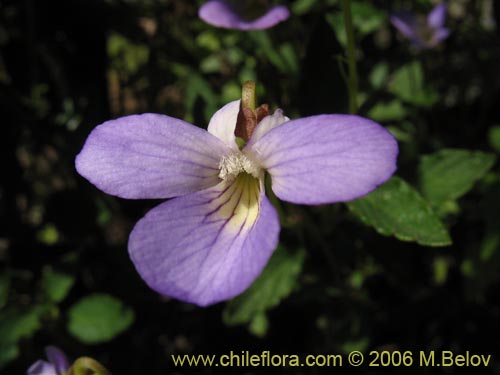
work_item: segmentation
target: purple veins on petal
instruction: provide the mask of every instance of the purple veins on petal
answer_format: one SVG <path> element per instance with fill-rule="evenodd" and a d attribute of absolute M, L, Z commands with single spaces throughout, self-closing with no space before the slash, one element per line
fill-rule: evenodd
<path fill-rule="evenodd" d="M 248 152 L 268 171 L 272 179 L 272 189 L 280 199 L 301 204 L 322 204 L 347 201 L 358 198 L 370 192 L 390 178 L 396 169 L 396 161 L 398 149 L 395 139 L 387 130 L 372 121 L 358 116 L 344 115 L 320 115 L 289 121 L 271 130 L 254 144 Z"/>
<path fill-rule="evenodd" d="M 217 137 L 184 121 L 166 116 L 154 114 L 145 114 L 124 117 L 106 122 L 93 130 L 76 160 L 76 168 L 79 173 L 104 192 L 124 198 L 167 198 L 186 194 L 214 186 L 218 183 L 218 164 L 221 157 L 231 153 L 231 149 Z"/>
<path fill-rule="evenodd" d="M 215 187 L 186 196 L 173 199 L 156 207 L 137 223 L 129 239 L 129 253 L 139 273 L 149 286 L 160 293 L 185 301 L 205 306 L 234 297 L 246 289 L 260 273 L 277 245 L 279 230 L 279 221 L 276 213 L 261 190 L 259 180 L 242 172 L 232 183 L 224 181 Z"/>
<path fill-rule="evenodd" d="M 199 9 L 199 17 L 207 23 L 217 27 L 244 30 L 257 30 L 270 28 L 283 21 L 289 18 L 290 13 L 287 7 L 278 5 L 262 10 L 254 10 L 256 1 L 240 0 L 235 1 L 227 0 L 209 0 Z"/>

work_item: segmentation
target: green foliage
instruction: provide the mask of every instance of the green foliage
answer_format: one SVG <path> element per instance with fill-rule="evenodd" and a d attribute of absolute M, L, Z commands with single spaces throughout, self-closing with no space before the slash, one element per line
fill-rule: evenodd
<path fill-rule="evenodd" d="M 395 176 L 391 180 L 363 198 L 348 203 L 348 208 L 365 223 L 374 227 L 382 235 L 393 235 L 397 238 L 404 241 L 413 241 L 422 245 L 433 246 L 446 246 L 451 244 L 451 240 L 447 231 L 440 219 L 432 210 L 429 205 L 419 193 L 403 180 Z"/>
<path fill-rule="evenodd" d="M 74 277 L 69 275 L 52 270 L 49 266 L 43 269 L 42 280 L 42 288 L 44 292 L 47 297 L 51 302 L 58 303 L 62 301 L 66 297 L 74 283 L 75 279 Z"/>
<path fill-rule="evenodd" d="M 488 135 L 490 145 L 496 152 L 500 152 L 500 126 L 496 125 L 498 126 L 494 126 L 490 127 Z"/>
<path fill-rule="evenodd" d="M 374 32 L 379 29 L 384 22 L 386 22 L 387 14 L 366 1 L 351 1 L 351 9 L 353 21 L 353 24 L 356 30 L 356 35 L 361 38 Z M 337 12 L 330 13 L 326 15 L 326 19 L 336 34 L 338 40 L 343 46 L 347 46 L 347 37 L 345 31 L 345 23 L 341 12 L 335 11 Z"/>
<path fill-rule="evenodd" d="M 83 298 L 72 306 L 68 312 L 69 321 L 67 327 L 70 333 L 81 341 L 87 344 L 96 344 L 109 341 L 121 333 L 128 329 L 133 322 L 135 317 L 134 311 L 129 307 L 125 306 L 119 299 L 106 294 L 96 293 Z"/>
<path fill-rule="evenodd" d="M 433 205 L 438 206 L 449 200 L 454 200 L 459 198 L 471 189 L 476 181 L 483 177 L 486 173 L 493 165 L 496 159 L 494 155 L 489 154 L 478 151 L 472 151 L 457 149 L 444 149 L 430 155 L 422 156 L 419 168 L 420 178 L 420 187 L 423 194 Z"/>
<path fill-rule="evenodd" d="M 54 245 L 58 242 L 59 242 L 60 237 L 59 232 L 54 224 L 50 223 L 46 223 L 37 233 L 37 237 L 38 241 L 46 245 Z"/>
<path fill-rule="evenodd" d="M 27 309 L 11 309 L 0 312 L 0 368 L 17 357 L 19 354 L 18 344 L 20 340 L 31 336 L 41 327 L 40 322 L 40 317 L 44 310 L 38 306 Z"/>
<path fill-rule="evenodd" d="M 389 85 L 389 91 L 405 102 L 418 106 L 425 107 L 429 107 L 433 105 L 438 101 L 439 97 L 438 93 L 425 85 L 423 67 L 419 61 L 414 61 L 405 65 L 404 65 L 395 71 Z"/>
<path fill-rule="evenodd" d="M 376 121 L 384 122 L 389 121 L 394 121 L 401 120 L 405 118 L 407 114 L 406 110 L 399 100 L 393 100 L 389 102 L 381 102 L 374 106 L 368 113 L 368 117 Z"/>
<path fill-rule="evenodd" d="M 247 291 L 230 301 L 226 306 L 223 316 L 225 323 L 229 325 L 245 324 L 250 323 L 250 328 L 253 333 L 259 336 L 264 335 L 267 331 L 267 320 L 265 316 L 265 312 L 279 304 L 280 301 L 291 293 L 296 283 L 304 262 L 305 252 L 301 250 L 291 254 L 280 246 L 274 253 L 271 259 L 263 272 Z"/>
<path fill-rule="evenodd" d="M 116 32 L 114 32 L 109 35 L 107 43 L 107 51 L 109 56 L 112 60 L 113 67 L 118 70 L 124 75 L 131 76 L 137 73 L 142 66 L 146 64 L 149 58 L 149 51 L 146 45 L 136 43 L 128 39 L 124 36 Z"/>

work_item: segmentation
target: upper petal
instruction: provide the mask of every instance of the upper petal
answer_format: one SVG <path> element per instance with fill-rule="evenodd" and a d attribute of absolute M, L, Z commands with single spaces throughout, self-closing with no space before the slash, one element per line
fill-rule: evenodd
<path fill-rule="evenodd" d="M 445 23 L 447 7 L 445 3 L 441 3 L 434 7 L 432 11 L 428 14 L 427 18 L 427 22 L 430 27 L 437 29 L 443 27 Z"/>
<path fill-rule="evenodd" d="M 398 150 L 397 142 L 389 132 L 375 122 L 358 116 L 346 115 L 319 115 L 290 121 L 272 130 L 253 145 L 247 152 L 249 156 L 260 163 L 261 167 L 267 169 L 272 178 L 272 189 L 280 199 L 301 204 L 321 204 L 352 200 L 368 193 L 390 178 L 396 168 L 396 161 Z"/>
<path fill-rule="evenodd" d="M 209 0 L 199 9 L 199 17 L 211 25 L 219 27 L 244 30 L 256 30 L 269 28 L 288 18 L 290 14 L 288 9 L 284 6 L 276 6 L 272 7 L 262 16 L 254 20 L 248 21 L 242 18 L 228 2 L 223 0 Z"/>
<path fill-rule="evenodd" d="M 218 184 L 218 164 L 222 156 L 230 153 L 229 147 L 209 133 L 181 120 L 159 114 L 143 114 L 124 117 L 106 122 L 96 127 L 89 136 L 82 150 L 76 158 L 76 169 L 80 174 L 106 193 L 125 198 L 166 198 L 185 194 Z"/>
<path fill-rule="evenodd" d="M 61 374 L 69 369 L 69 363 L 68 359 L 64 353 L 58 348 L 53 346 L 48 346 L 46 349 L 46 355 L 49 362 L 53 364 L 58 374 Z"/>
<path fill-rule="evenodd" d="M 290 120 L 288 117 L 284 116 L 282 109 L 276 109 L 274 113 L 265 117 L 259 122 L 254 131 L 250 139 L 247 143 L 245 147 L 249 147 L 261 138 L 267 133 L 271 130 L 285 122 Z"/>
<path fill-rule="evenodd" d="M 27 371 L 27 375 L 59 375 L 56 371 L 55 366 L 52 364 L 42 360 L 38 360 L 32 365 L 31 365 Z"/>
<path fill-rule="evenodd" d="M 162 294 L 203 306 L 208 305 L 234 297 L 246 289 L 261 272 L 278 243 L 279 223 L 276 212 L 260 190 L 259 183 L 247 183 L 239 177 L 232 183 L 223 182 L 216 187 L 171 200 L 156 207 L 137 223 L 129 238 L 129 253 L 140 275 L 151 288 Z M 258 181 L 251 176 L 241 174 L 246 178 Z"/>
<path fill-rule="evenodd" d="M 240 108 L 240 99 L 227 104 L 215 113 L 212 117 L 207 128 L 208 132 L 214 135 L 222 141 L 233 150 L 239 150 L 235 140 L 235 129 Z"/>

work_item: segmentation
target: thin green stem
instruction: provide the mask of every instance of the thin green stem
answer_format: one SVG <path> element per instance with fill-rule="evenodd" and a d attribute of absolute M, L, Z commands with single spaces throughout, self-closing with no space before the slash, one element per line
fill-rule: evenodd
<path fill-rule="evenodd" d="M 358 82 L 358 78 L 356 65 L 354 32 L 351 11 L 350 0 L 342 0 L 342 4 L 345 27 L 347 39 L 347 48 L 348 70 L 349 111 L 352 114 L 356 113 L 358 109 L 357 102 Z"/>

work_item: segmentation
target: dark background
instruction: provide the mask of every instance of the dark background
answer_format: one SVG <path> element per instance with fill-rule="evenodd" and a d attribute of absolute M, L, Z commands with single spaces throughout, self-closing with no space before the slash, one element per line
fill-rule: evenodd
<path fill-rule="evenodd" d="M 44 346 L 57 345 L 73 359 L 86 354 L 100 361 L 115 374 L 213 373 L 212 369 L 173 369 L 170 353 L 224 354 L 231 350 L 296 354 L 347 352 L 351 347 L 368 350 L 448 350 L 493 355 L 493 364 L 484 373 L 500 372 L 500 282 L 499 243 L 493 246 L 494 256 L 486 263 L 477 262 L 477 255 L 487 235 L 499 232 L 498 166 L 457 202 L 458 209 L 442 217 L 453 239 L 452 247 L 426 247 L 380 235 L 354 217 L 343 205 L 311 208 L 285 206 L 289 216 L 302 216 L 301 229 L 284 227 L 280 236 L 284 247 L 306 249 L 305 265 L 292 294 L 268 312 L 269 328 L 264 338 L 251 334 L 245 326 L 227 326 L 222 318 L 224 303 L 204 309 L 162 297 L 147 288 L 135 271 L 126 249 L 128 235 L 137 220 L 159 202 L 122 200 L 103 194 L 75 173 L 74 159 L 92 128 L 106 120 L 130 113 L 155 112 L 183 118 L 205 128 L 212 113 L 224 103 L 237 97 L 239 84 L 247 77 L 258 79 L 260 100 L 282 108 L 289 117 L 347 112 L 347 92 L 335 56 L 343 54 L 342 46 L 324 14 L 340 12 L 334 1 L 316 1 L 309 9 L 267 32 L 273 51 L 288 42 L 296 56 L 282 67 L 262 45 L 261 34 L 214 29 L 197 18 L 198 1 L 1 0 L 0 5 L 0 105 L 2 180 L 0 195 L 0 263 L 10 285 L 0 315 L 10 309 L 22 311 L 46 304 L 40 286 L 43 268 L 49 266 L 74 277 L 74 284 L 66 298 L 40 315 L 39 326 L 18 341 L 19 355 L 0 369 L 1 375 L 23 374 L 33 361 L 44 356 Z M 361 91 L 371 95 L 360 110 L 365 115 L 376 102 L 391 96 L 386 90 L 372 91 L 367 78 L 376 63 L 384 61 L 391 72 L 414 58 L 423 62 L 426 82 L 441 95 L 436 103 L 427 107 L 407 105 L 404 117 L 384 124 L 409 130 L 411 140 L 400 144 L 399 175 L 416 185 L 418 156 L 449 147 L 496 152 L 489 137 L 491 127 L 500 124 L 499 31 L 500 7 L 497 1 L 491 17 L 498 27 L 489 30 L 482 26 L 482 1 L 449 1 L 463 11 L 449 14 L 450 38 L 436 50 L 415 55 L 385 19 L 380 28 L 358 40 Z M 107 342 L 88 346 L 67 331 L 68 309 L 82 297 L 95 292 L 111 294 L 135 311 L 135 321 L 126 331 Z M 426 13 L 431 7 L 431 2 L 375 1 L 370 3 L 386 14 L 405 5 Z M 213 47 L 199 39 L 206 30 L 221 45 Z M 126 43 L 116 51 L 110 44 L 111 35 L 117 35 Z M 215 69 L 199 65 L 212 55 L 219 59 Z M 438 369 L 428 368 L 425 373 L 443 373 Z"/>

